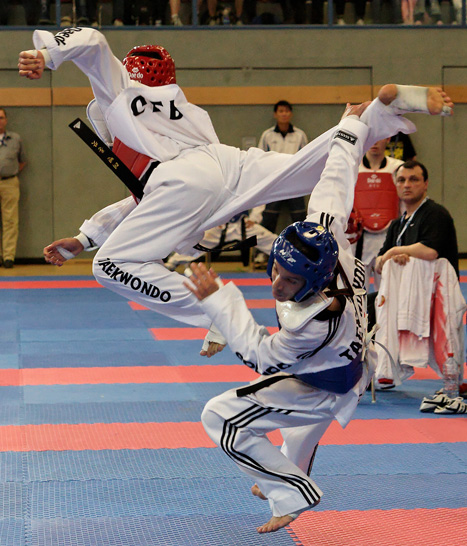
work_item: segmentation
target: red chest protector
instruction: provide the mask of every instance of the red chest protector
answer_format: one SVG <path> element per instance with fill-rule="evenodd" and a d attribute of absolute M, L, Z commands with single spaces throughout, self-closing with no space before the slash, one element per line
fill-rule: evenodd
<path fill-rule="evenodd" d="M 112 150 L 113 152 L 137 178 L 140 178 L 147 166 L 151 162 L 151 158 L 143 154 L 139 153 L 125 145 L 124 143 L 117 138 L 115 138 L 113 144 Z M 136 202 L 139 203 L 139 200 L 132 194 Z"/>
<path fill-rule="evenodd" d="M 143 154 L 141 154 L 130 148 L 117 138 L 115 138 L 113 144 L 112 151 L 131 171 L 137 178 L 140 178 L 146 167 L 151 160 L 151 158 Z"/>
<path fill-rule="evenodd" d="M 354 207 L 358 209 L 363 219 L 363 225 L 366 230 L 372 232 L 378 232 L 383 230 L 388 227 L 389 223 L 399 215 L 399 200 L 393 178 L 392 174 L 387 172 L 362 172 L 358 174 L 355 192 Z"/>

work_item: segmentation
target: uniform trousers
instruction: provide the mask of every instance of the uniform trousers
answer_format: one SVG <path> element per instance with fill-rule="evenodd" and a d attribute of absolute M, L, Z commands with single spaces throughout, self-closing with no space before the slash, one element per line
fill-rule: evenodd
<path fill-rule="evenodd" d="M 6 179 L 0 180 L 0 197 L 2 225 L 2 232 L 0 240 L 0 257 L 3 256 L 3 260 L 10 260 L 14 261 L 16 252 L 16 248 L 18 236 L 18 207 L 20 195 L 20 183 L 18 177 L 16 176 Z"/>
<path fill-rule="evenodd" d="M 261 491 L 268 499 L 273 516 L 283 516 L 317 504 L 323 493 L 309 476 L 316 448 L 322 436 L 335 417 L 331 411 L 339 396 L 313 387 L 291 376 L 249 395 L 237 397 L 237 389 L 232 389 L 210 400 L 205 407 L 201 417 L 204 428 L 210 437 L 237 465 L 244 472 L 252 478 L 252 483 L 257 483 Z M 284 442 L 280 450 L 272 444 L 266 434 L 280 428 Z"/>

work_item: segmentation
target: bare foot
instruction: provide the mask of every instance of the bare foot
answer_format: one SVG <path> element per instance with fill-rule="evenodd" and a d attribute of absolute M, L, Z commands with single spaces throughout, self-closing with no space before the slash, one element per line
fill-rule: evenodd
<path fill-rule="evenodd" d="M 267 497 L 263 495 L 257 484 L 255 484 L 251 487 L 251 491 L 253 495 L 258 497 L 263 500 L 267 500 Z"/>
<path fill-rule="evenodd" d="M 291 515 L 286 515 L 284 516 L 276 517 L 274 516 L 265 524 L 257 528 L 258 533 L 267 533 L 274 532 L 290 524 L 294 519 Z"/>
<path fill-rule="evenodd" d="M 450 97 L 440 88 L 428 88 L 427 102 L 427 106 L 429 111 L 431 115 L 440 115 L 445 111 L 445 107 L 453 108 L 454 105 Z"/>
<path fill-rule="evenodd" d="M 452 115 L 452 109 L 454 105 L 450 97 L 441 88 L 429 87 L 429 88 L 417 86 L 398 86 L 394 84 L 386 84 L 379 90 L 378 97 L 383 104 L 388 105 L 396 101 L 394 105 L 408 112 L 421 112 L 428 113 L 432 115 Z"/>

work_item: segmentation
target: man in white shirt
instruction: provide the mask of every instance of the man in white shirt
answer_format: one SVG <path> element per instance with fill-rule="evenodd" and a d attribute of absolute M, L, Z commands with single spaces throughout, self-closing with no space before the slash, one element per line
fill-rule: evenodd
<path fill-rule="evenodd" d="M 293 125 L 291 122 L 293 115 L 293 107 L 288 101 L 280 100 L 274 106 L 274 117 L 276 121 L 276 125 L 269 128 L 261 134 L 258 147 L 265 151 L 273 151 L 290 154 L 294 154 L 307 145 L 308 140 L 304 131 Z M 306 206 L 304 197 L 297 197 L 267 204 L 262 212 L 262 218 L 261 225 L 270 231 L 274 233 L 277 227 L 277 223 L 281 210 L 286 210 L 289 214 L 292 222 L 303 220 L 306 214 Z"/>

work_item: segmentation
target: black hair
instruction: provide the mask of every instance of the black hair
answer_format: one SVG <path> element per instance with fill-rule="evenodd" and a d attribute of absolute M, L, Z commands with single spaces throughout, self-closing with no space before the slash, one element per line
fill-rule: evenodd
<path fill-rule="evenodd" d="M 408 160 L 402 164 L 397 168 L 395 172 L 395 176 L 397 176 L 398 171 L 402 168 L 411 169 L 413 169 L 418 166 L 422 171 L 424 181 L 428 180 L 428 172 L 426 168 L 423 164 L 418 161 L 414 160 Z"/>
<path fill-rule="evenodd" d="M 291 111 L 293 111 L 293 107 L 292 106 L 288 101 L 284 100 L 279 100 L 274 106 L 274 112 L 277 112 L 278 108 L 281 106 L 288 108 Z"/>

